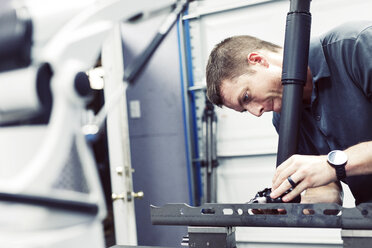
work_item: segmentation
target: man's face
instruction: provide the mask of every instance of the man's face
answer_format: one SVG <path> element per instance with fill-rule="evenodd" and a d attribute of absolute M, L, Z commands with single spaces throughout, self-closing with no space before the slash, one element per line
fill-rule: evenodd
<path fill-rule="evenodd" d="M 282 98 L 281 70 L 281 66 L 270 64 L 270 65 L 264 61 L 264 63 L 257 63 L 251 66 L 251 67 L 255 72 L 251 74 L 244 74 L 232 80 L 223 80 L 221 87 L 221 95 L 223 99 L 223 105 L 234 110 L 241 112 L 247 111 L 256 116 L 260 116 L 265 112 L 273 111 L 276 112 L 281 112 Z"/>

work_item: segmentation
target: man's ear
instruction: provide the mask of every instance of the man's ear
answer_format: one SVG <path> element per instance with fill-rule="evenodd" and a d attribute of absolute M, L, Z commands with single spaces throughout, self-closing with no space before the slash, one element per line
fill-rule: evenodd
<path fill-rule="evenodd" d="M 250 65 L 262 65 L 268 68 L 269 64 L 266 58 L 260 53 L 256 52 L 252 52 L 247 55 L 247 60 Z"/>

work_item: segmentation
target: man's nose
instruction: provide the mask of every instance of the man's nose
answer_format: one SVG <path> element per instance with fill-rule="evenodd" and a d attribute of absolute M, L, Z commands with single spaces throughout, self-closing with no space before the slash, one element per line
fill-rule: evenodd
<path fill-rule="evenodd" d="M 258 117 L 260 117 L 264 112 L 264 108 L 263 106 L 259 104 L 255 104 L 255 105 L 248 107 L 248 109 L 247 110 L 252 114 Z"/>

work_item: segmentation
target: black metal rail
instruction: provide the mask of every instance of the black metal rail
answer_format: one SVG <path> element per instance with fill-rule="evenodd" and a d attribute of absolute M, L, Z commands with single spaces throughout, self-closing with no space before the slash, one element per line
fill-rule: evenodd
<path fill-rule="evenodd" d="M 219 204 L 212 203 L 197 207 L 192 207 L 186 204 L 168 204 L 162 207 L 151 206 L 151 215 L 152 223 L 156 225 L 174 225 L 197 226 L 221 226 L 223 227 L 238 226 L 285 227 L 333 228 L 356 229 L 372 229 L 372 204 L 361 204 L 354 208 L 344 208 L 337 204 L 329 204 L 325 203 L 319 204 L 295 204 L 281 203 L 259 204 Z M 252 209 L 272 210 L 281 209 L 285 209 L 286 214 L 256 214 L 250 213 Z"/>
<path fill-rule="evenodd" d="M 51 209 L 60 210 L 71 212 L 74 212 L 91 215 L 97 215 L 99 209 L 98 208 L 97 204 L 93 203 L 71 200 L 36 195 L 18 194 L 6 193 L 0 192 L 0 202 L 7 202 L 13 204 L 21 204 L 35 206 L 46 207 Z"/>

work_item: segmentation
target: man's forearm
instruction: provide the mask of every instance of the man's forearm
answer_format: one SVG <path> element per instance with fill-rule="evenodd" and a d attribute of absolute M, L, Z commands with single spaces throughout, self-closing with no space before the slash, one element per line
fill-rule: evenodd
<path fill-rule="evenodd" d="M 273 178 L 272 192 L 270 196 L 275 198 L 281 195 L 292 186 L 287 178 L 290 176 L 293 181 L 297 183 L 297 185 L 292 191 L 281 199 L 286 202 L 291 200 L 306 189 L 319 187 L 337 181 L 337 177 L 335 169 L 327 162 L 327 156 L 325 155 L 316 156 L 312 155 L 293 155 L 281 164 L 277 169 Z M 345 168 L 346 172 L 346 176 L 350 176 L 372 174 L 372 141 L 365 142 L 355 145 L 345 150 L 345 151 L 348 156 L 348 160 Z"/>
<path fill-rule="evenodd" d="M 368 174 L 372 174 L 372 141 L 367 141 L 369 142 L 364 142 L 353 146 L 345 150 L 345 151 L 348 156 L 348 161 L 345 167 L 347 176 L 361 175 Z"/>

